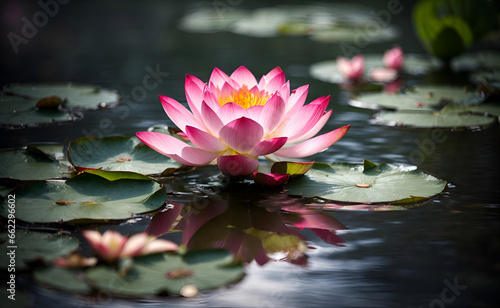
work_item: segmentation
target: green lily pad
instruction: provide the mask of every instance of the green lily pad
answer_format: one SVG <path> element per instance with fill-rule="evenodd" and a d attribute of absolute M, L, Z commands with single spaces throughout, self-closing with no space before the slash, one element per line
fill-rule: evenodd
<path fill-rule="evenodd" d="M 4 87 L 4 92 L 11 94 L 33 99 L 39 100 L 46 97 L 55 96 L 59 97 L 65 101 L 65 107 L 70 108 L 95 109 L 101 108 L 114 107 L 120 102 L 120 97 L 115 90 L 104 89 L 98 86 L 68 83 L 55 84 L 43 83 L 36 84 L 10 84 Z"/>
<path fill-rule="evenodd" d="M 181 164 L 161 154 L 146 146 L 135 137 L 118 136 L 99 138 L 92 136 L 88 136 L 70 142 L 68 152 L 69 161 L 79 170 L 90 168 L 93 169 L 99 169 L 111 171 L 130 171 L 145 174 L 155 174 L 160 173 L 168 168 L 179 168 Z"/>
<path fill-rule="evenodd" d="M 317 197 L 342 202 L 363 203 L 414 202 L 424 200 L 442 192 L 446 186 L 446 182 L 419 170 L 408 171 L 396 166 L 383 163 L 378 165 L 365 160 L 364 165 L 355 165 L 344 163 L 316 163 L 306 175 L 288 182 L 285 187 L 289 195 L 302 195 L 308 197 Z"/>
<path fill-rule="evenodd" d="M 493 116 L 497 116 L 500 117 L 500 102 L 489 102 L 487 103 L 480 104 L 476 105 L 472 105 L 468 106 L 466 110 L 468 110 L 475 113 L 485 113 Z"/>
<path fill-rule="evenodd" d="M 34 127 L 44 125 L 61 124 L 75 121 L 80 119 L 84 116 L 81 114 L 71 113 L 55 109 L 43 109 L 35 107 L 37 100 L 33 98 L 27 98 L 10 95 L 2 95 L 0 97 L 0 126 L 11 128 Z"/>
<path fill-rule="evenodd" d="M 374 115 L 374 121 L 375 123 L 393 126 L 421 128 L 445 128 L 447 129 L 480 128 L 488 126 L 497 122 L 496 118 L 478 114 L 474 114 L 467 111 L 469 109 L 457 108 L 445 108 L 440 111 L 431 111 L 427 110 L 421 111 L 402 110 L 391 112 L 380 112 Z"/>
<path fill-rule="evenodd" d="M 198 250 L 189 252 L 184 255 L 164 253 L 133 258 L 134 262 L 132 266 L 124 276 L 120 276 L 116 270 L 107 266 L 98 266 L 87 271 L 88 281 L 94 286 L 102 291 L 131 296 L 143 296 L 157 294 L 164 292 L 178 295 L 183 287 L 187 285 L 194 285 L 200 290 L 212 289 L 233 283 L 240 279 L 244 274 L 243 267 L 237 264 L 231 264 L 234 256 L 229 251 L 216 249 L 212 250 Z"/>
<path fill-rule="evenodd" d="M 80 269 L 63 268 L 55 267 L 49 267 L 45 268 L 39 269 L 34 272 L 34 277 L 37 282 L 41 284 L 49 286 L 60 290 L 82 294 L 86 294 L 90 293 L 92 289 L 88 284 L 85 279 L 85 272 Z"/>
<path fill-rule="evenodd" d="M 84 173 L 65 181 L 39 181 L 26 183 L 13 191 L 16 196 L 16 218 L 24 221 L 41 223 L 117 219 L 127 219 L 132 217 L 136 214 L 144 213 L 158 209 L 163 205 L 166 198 L 166 191 L 162 185 L 152 180 L 122 179 L 110 181 L 99 175 Z M 0 206 L 0 214 L 7 216 L 7 203 L 5 200 Z"/>
<path fill-rule="evenodd" d="M 485 98 L 466 89 L 459 87 L 419 85 L 415 87 L 407 89 L 404 93 L 391 94 L 382 92 L 376 93 L 370 93 L 362 94 L 350 100 L 349 104 L 356 107 L 374 109 L 416 110 L 429 110 L 438 108 L 444 103 L 450 103 L 465 105 L 481 103 Z"/>
<path fill-rule="evenodd" d="M 6 241 L 0 244 L 3 252 L 0 256 L 0 267 L 7 268 L 10 264 L 10 257 L 7 253 L 14 251 L 15 257 L 15 266 L 16 270 L 23 270 L 27 268 L 29 262 L 42 260 L 46 262 L 50 262 L 62 256 L 67 255 L 77 249 L 79 245 L 79 241 L 75 238 L 65 235 L 61 235 L 31 231 L 27 232 L 20 230 L 16 230 L 15 234 L 15 238 L 10 238 L 11 233 L 3 230 L 0 234 L 0 241 Z M 16 209 L 17 211 L 17 202 Z"/>
<path fill-rule="evenodd" d="M 43 180 L 47 179 L 69 177 L 74 173 L 68 167 L 59 161 L 35 147 L 29 147 L 24 150 L 19 149 L 15 150 L 10 150 L 0 151 L 0 178 L 5 178 L 21 180 Z"/>

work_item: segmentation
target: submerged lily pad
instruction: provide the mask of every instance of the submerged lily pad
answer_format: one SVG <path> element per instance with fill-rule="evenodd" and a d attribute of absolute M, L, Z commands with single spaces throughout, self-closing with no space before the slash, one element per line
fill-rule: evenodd
<path fill-rule="evenodd" d="M 124 178 L 110 181 L 99 175 L 87 173 L 83 173 L 66 181 L 39 181 L 26 183 L 13 191 L 16 195 L 16 218 L 24 221 L 45 223 L 90 220 L 123 219 L 131 218 L 136 214 L 144 213 L 158 209 L 163 205 L 166 198 L 166 192 L 162 185 L 141 175 L 144 179 L 132 179 Z M 5 200 L 0 207 L 0 214 L 7 216 L 7 204 Z"/>
<path fill-rule="evenodd" d="M 85 272 L 80 269 L 63 268 L 55 267 L 49 267 L 45 268 L 39 269 L 34 272 L 34 277 L 36 281 L 42 284 L 50 286 L 63 291 L 72 292 L 83 294 L 87 294 L 91 292 L 91 288 L 88 284 L 85 279 Z"/>
<path fill-rule="evenodd" d="M 391 112 L 379 112 L 374 117 L 374 122 L 380 124 L 392 126 L 397 126 L 419 128 L 445 128 L 449 129 L 466 128 L 473 128 L 484 127 L 496 123 L 496 118 L 468 112 L 468 108 L 445 108 L 440 111 L 431 111 L 429 110 L 416 112 L 409 110 L 402 110 Z"/>
<path fill-rule="evenodd" d="M 24 150 L 19 149 L 13 150 L 0 151 L 0 178 L 5 178 L 21 180 L 43 180 L 47 179 L 69 177 L 74 173 L 69 168 L 62 163 L 54 158 L 35 147 L 29 147 Z"/>
<path fill-rule="evenodd" d="M 344 163 L 316 163 L 306 175 L 288 182 L 285 186 L 288 194 L 295 195 L 302 195 L 308 197 L 319 197 L 335 201 L 358 203 L 414 202 L 429 198 L 443 191 L 447 183 L 422 171 L 416 170 L 407 171 L 399 167 L 383 163 L 378 165 L 365 160 L 364 165 L 355 165 Z"/>
<path fill-rule="evenodd" d="M 437 108 L 444 103 L 451 103 L 465 105 L 481 103 L 485 98 L 462 87 L 435 86 L 420 85 L 406 90 L 406 92 L 402 93 L 390 94 L 382 92 L 378 93 L 369 93 L 360 95 L 352 99 L 349 104 L 356 107 L 374 109 L 418 110 L 428 110 Z"/>
<path fill-rule="evenodd" d="M 106 266 L 100 266 L 88 270 L 87 275 L 89 282 L 94 286 L 102 291 L 131 296 L 141 296 L 157 294 L 165 292 L 178 295 L 183 287 L 190 285 L 196 286 L 198 290 L 212 289 L 235 282 L 244 275 L 243 266 L 231 263 L 234 256 L 227 250 L 199 250 L 189 252 L 184 255 L 163 253 L 134 258 L 132 266 L 126 274 L 122 276 L 113 268 Z"/>
<path fill-rule="evenodd" d="M 7 93 L 37 100 L 53 96 L 56 96 L 65 101 L 64 105 L 68 108 L 73 108 L 94 109 L 112 107 L 118 104 L 121 98 L 115 90 L 104 89 L 98 86 L 93 85 L 75 84 L 71 83 L 51 84 L 38 83 L 40 84 L 9 84 L 3 89 Z"/>
<path fill-rule="evenodd" d="M 16 270 L 23 270 L 27 268 L 29 262 L 38 261 L 42 260 L 46 262 L 50 262 L 60 257 L 68 254 L 77 249 L 79 245 L 79 241 L 75 238 L 65 235 L 61 235 L 31 231 L 27 232 L 20 230 L 16 230 L 14 239 L 11 244 L 8 231 L 2 231 L 0 234 L 0 246 L 3 252 L 0 256 L 0 267 L 7 268 L 10 263 L 10 256 L 4 252 L 14 251 L 15 259 L 15 266 Z M 2 240 L 6 242 L 1 243 Z M 15 201 L 21 201 L 17 199 Z M 16 209 L 17 211 L 17 202 Z"/>
<path fill-rule="evenodd" d="M 177 168 L 182 165 L 166 156 L 160 154 L 149 147 L 144 145 L 135 137 L 118 136 L 99 138 L 90 136 L 78 139 L 73 141 L 69 144 L 68 155 L 70 161 L 76 168 L 80 170 L 88 168 L 115 171 L 130 171 L 145 174 L 153 174 L 160 173 L 168 168 Z"/>
<path fill-rule="evenodd" d="M 31 127 L 43 125 L 57 124 L 61 124 L 75 121 L 84 117 L 80 114 L 74 114 L 56 109 L 46 109 L 36 108 L 37 99 L 33 98 L 27 98 L 10 95 L 0 95 L 0 125 L 9 128 L 14 128 Z"/>
<path fill-rule="evenodd" d="M 346 4 L 320 5 L 284 5 L 273 7 L 264 7 L 253 10 L 246 10 L 234 7 L 231 3 L 217 3 L 213 7 L 199 9 L 188 14 L 181 19 L 180 26 L 182 30 L 204 33 L 208 32 L 227 31 L 255 37 L 273 37 L 281 35 L 296 35 L 303 36 L 308 35 L 315 40 L 333 42 L 353 42 L 359 39 L 359 28 L 364 27 L 368 19 L 376 22 L 374 17 L 370 14 L 370 10 L 364 7 Z M 379 41 L 393 39 L 400 34 L 395 27 L 389 25 L 384 27 L 379 27 L 370 33 L 370 39 Z"/>

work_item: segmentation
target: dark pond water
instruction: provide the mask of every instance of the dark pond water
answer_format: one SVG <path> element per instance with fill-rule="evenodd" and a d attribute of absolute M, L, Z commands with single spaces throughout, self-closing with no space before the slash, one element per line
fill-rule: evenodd
<path fill-rule="evenodd" d="M 422 205 L 399 211 L 337 211 L 327 213 L 347 228 L 336 233 L 346 242 L 341 246 L 328 244 L 308 229 L 302 232 L 309 240 L 308 260 L 305 266 L 284 262 L 269 262 L 262 266 L 253 261 L 246 268 L 246 276 L 236 284 L 200 295 L 192 299 L 161 297 L 139 301 L 108 297 L 97 300 L 39 288 L 26 279 L 23 284 L 33 298 L 36 307 L 196 307 L 495 307 L 500 301 L 498 290 L 500 283 L 500 192 L 499 185 L 500 129 L 498 125 L 481 131 L 445 131 L 442 142 L 433 141 L 431 132 L 373 125 L 368 122 L 374 112 L 349 106 L 347 95 L 337 86 L 310 78 L 306 69 L 314 62 L 335 58 L 341 52 L 338 44 L 316 42 L 304 37 L 282 36 L 274 38 L 255 38 L 224 32 L 209 34 L 188 33 L 177 29 L 178 19 L 195 5 L 189 1 L 150 1 L 143 3 L 128 1 L 72 1 L 60 7 L 60 12 L 27 43 L 19 46 L 20 52 L 15 55 L 5 36 L 2 40 L 2 67 L 1 82 L 68 81 L 97 84 L 118 90 L 122 95 L 131 95 L 134 87 L 141 86 L 148 67 L 162 71 L 161 82 L 144 97 L 125 108 L 86 112 L 83 120 L 69 125 L 15 130 L 1 130 L 0 143 L 2 148 L 17 147 L 36 142 L 66 143 L 84 135 L 129 135 L 157 124 L 172 124 L 162 110 L 157 95 L 166 95 L 184 102 L 184 76 L 189 73 L 207 81 L 214 66 L 229 72 L 244 64 L 260 77 L 276 66 L 283 68 L 293 88 L 306 84 L 310 85 L 308 102 L 320 96 L 332 95 L 330 106 L 334 112 L 324 131 L 348 124 L 353 125 L 346 136 L 330 149 L 313 157 L 315 161 L 360 163 L 363 159 L 398 164 L 412 164 L 450 182 L 446 191 Z M 382 52 L 398 43 L 406 52 L 423 53 L 411 26 L 411 1 L 402 1 L 403 12 L 393 17 L 393 23 L 401 27 L 402 35 L 397 41 L 372 42 L 362 49 L 363 53 Z M 2 1 L 2 7 L 19 5 L 19 16 L 31 16 L 39 8 L 25 1 Z M 132 225 L 126 224 L 114 228 L 138 233 L 147 227 L 150 219 L 143 219 Z M 458 84 L 467 82 L 466 75 L 440 74 L 440 82 Z M 19 24 L 3 16 L 4 31 L 19 31 Z M 240 2 L 242 7 L 257 7 L 273 4 L 266 1 L 245 1 Z M 386 5 L 387 1 L 363 1 L 378 10 Z M 411 80 L 431 80 L 434 76 L 406 77 Z M 165 237 L 180 242 L 180 233 L 175 233 Z M 415 150 L 423 154 L 415 161 Z"/>

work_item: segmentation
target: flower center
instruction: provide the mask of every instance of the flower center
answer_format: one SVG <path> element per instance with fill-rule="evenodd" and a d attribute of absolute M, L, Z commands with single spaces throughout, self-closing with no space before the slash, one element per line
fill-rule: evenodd
<path fill-rule="evenodd" d="M 264 105 L 270 97 L 267 92 L 263 91 L 258 92 L 254 93 L 248 90 L 247 86 L 243 86 L 243 87 L 236 91 L 232 92 L 229 96 L 223 95 L 219 95 L 218 103 L 222 106 L 227 103 L 232 102 L 241 106 L 245 109 L 253 106 Z"/>

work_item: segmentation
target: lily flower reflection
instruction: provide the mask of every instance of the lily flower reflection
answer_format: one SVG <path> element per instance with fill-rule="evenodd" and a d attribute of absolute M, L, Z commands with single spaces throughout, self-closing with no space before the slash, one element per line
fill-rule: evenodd
<path fill-rule="evenodd" d="M 299 231 L 303 229 L 309 229 L 325 242 L 333 245 L 342 246 L 344 240 L 334 233 L 338 230 L 347 229 L 329 214 L 313 209 L 309 209 L 297 203 L 297 199 L 293 199 L 285 196 L 276 200 L 269 199 L 261 202 L 236 201 L 211 198 L 204 199 L 205 203 L 200 206 L 196 207 L 194 203 L 187 204 L 175 203 L 174 208 L 157 214 L 153 218 L 146 232 L 158 236 L 170 231 L 183 231 L 181 242 L 188 250 L 216 248 L 224 248 L 230 250 L 234 255 L 236 260 L 249 263 L 253 260 L 262 265 L 273 259 L 273 254 L 286 256 L 282 259 L 293 263 L 304 264 L 308 261 L 305 253 L 307 246 L 305 242 L 307 238 Z M 180 220 L 176 219 L 181 215 Z"/>

